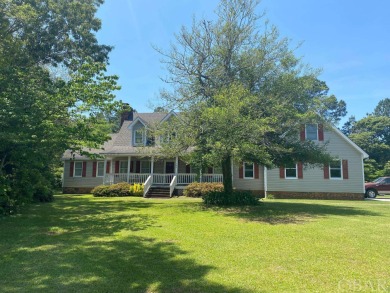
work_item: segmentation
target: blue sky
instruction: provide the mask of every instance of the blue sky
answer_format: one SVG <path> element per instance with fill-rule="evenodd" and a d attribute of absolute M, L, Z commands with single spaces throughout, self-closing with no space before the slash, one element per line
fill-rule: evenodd
<path fill-rule="evenodd" d="M 296 52 L 310 66 L 323 69 L 320 79 L 325 81 L 330 89 L 330 93 L 347 102 L 348 116 L 354 115 L 359 119 L 371 112 L 380 100 L 390 96 L 390 0 L 378 0 L 263 0 L 258 8 L 259 12 L 265 10 L 271 23 L 278 27 L 282 36 L 290 38 L 293 46 L 304 42 Z M 115 74 L 120 77 L 119 83 L 123 88 L 117 93 L 117 98 L 127 102 L 139 112 L 150 112 L 159 102 L 159 90 L 165 86 L 159 77 L 164 77 L 166 73 L 161 63 L 159 54 L 152 49 L 152 44 L 164 49 L 169 48 L 169 42 L 174 40 L 174 33 L 179 31 L 181 25 L 190 26 L 193 15 L 210 19 L 214 18 L 214 11 L 220 1 L 214 0 L 107 0 L 98 11 L 98 16 L 102 21 L 102 29 L 98 34 L 99 42 L 115 47 L 110 56 L 109 74 Z"/>

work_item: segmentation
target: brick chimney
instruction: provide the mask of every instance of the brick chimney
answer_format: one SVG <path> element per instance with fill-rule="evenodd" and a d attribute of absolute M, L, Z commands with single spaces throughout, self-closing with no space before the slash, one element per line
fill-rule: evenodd
<path fill-rule="evenodd" d="M 124 103 L 123 106 L 123 110 L 121 114 L 121 121 L 120 125 L 122 126 L 124 121 L 132 121 L 133 119 L 133 110 L 128 103 Z"/>

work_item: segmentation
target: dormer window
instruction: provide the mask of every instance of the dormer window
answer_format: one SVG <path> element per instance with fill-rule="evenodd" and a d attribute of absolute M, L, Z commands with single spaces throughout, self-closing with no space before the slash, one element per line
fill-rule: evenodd
<path fill-rule="evenodd" d="M 138 129 L 134 131 L 134 145 L 144 145 L 144 130 L 142 129 Z"/>
<path fill-rule="evenodd" d="M 316 124 L 306 124 L 305 127 L 306 135 L 306 139 L 309 140 L 315 141 L 318 140 L 318 125 Z"/>

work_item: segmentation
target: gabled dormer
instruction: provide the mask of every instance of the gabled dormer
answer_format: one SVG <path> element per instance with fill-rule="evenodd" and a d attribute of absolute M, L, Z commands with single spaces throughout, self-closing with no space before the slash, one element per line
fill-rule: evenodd
<path fill-rule="evenodd" d="M 147 142 L 147 124 L 144 120 L 139 117 L 138 117 L 127 127 L 130 129 L 131 133 L 131 140 L 130 144 L 133 146 L 145 146 Z"/>

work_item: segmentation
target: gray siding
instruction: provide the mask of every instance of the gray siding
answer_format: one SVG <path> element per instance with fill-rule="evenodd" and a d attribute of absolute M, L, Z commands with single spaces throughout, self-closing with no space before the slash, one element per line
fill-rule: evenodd
<path fill-rule="evenodd" d="M 259 179 L 240 179 L 239 176 L 239 169 L 240 165 L 234 164 L 233 171 L 233 187 L 240 190 L 249 190 L 264 191 L 264 169 L 262 166 L 258 166 L 259 170 Z"/>
<path fill-rule="evenodd" d="M 86 173 L 86 177 L 71 177 L 69 176 L 70 168 L 70 161 L 65 161 L 64 168 L 63 187 L 94 187 L 103 184 L 103 177 L 92 177 L 93 166 L 93 162 L 91 161 L 87 161 Z"/>
<path fill-rule="evenodd" d="M 348 160 L 348 169 L 349 179 L 342 180 L 340 179 L 324 179 L 324 172 L 322 168 L 304 165 L 303 175 L 303 179 L 281 179 L 279 175 L 279 168 L 270 169 L 267 173 L 268 177 L 268 192 L 277 191 L 308 192 L 329 192 L 352 193 L 364 193 L 363 161 L 362 154 L 354 148 L 343 138 L 338 134 L 330 130 L 324 132 L 325 137 L 325 141 L 330 141 L 327 147 L 329 152 L 342 160 Z"/>

